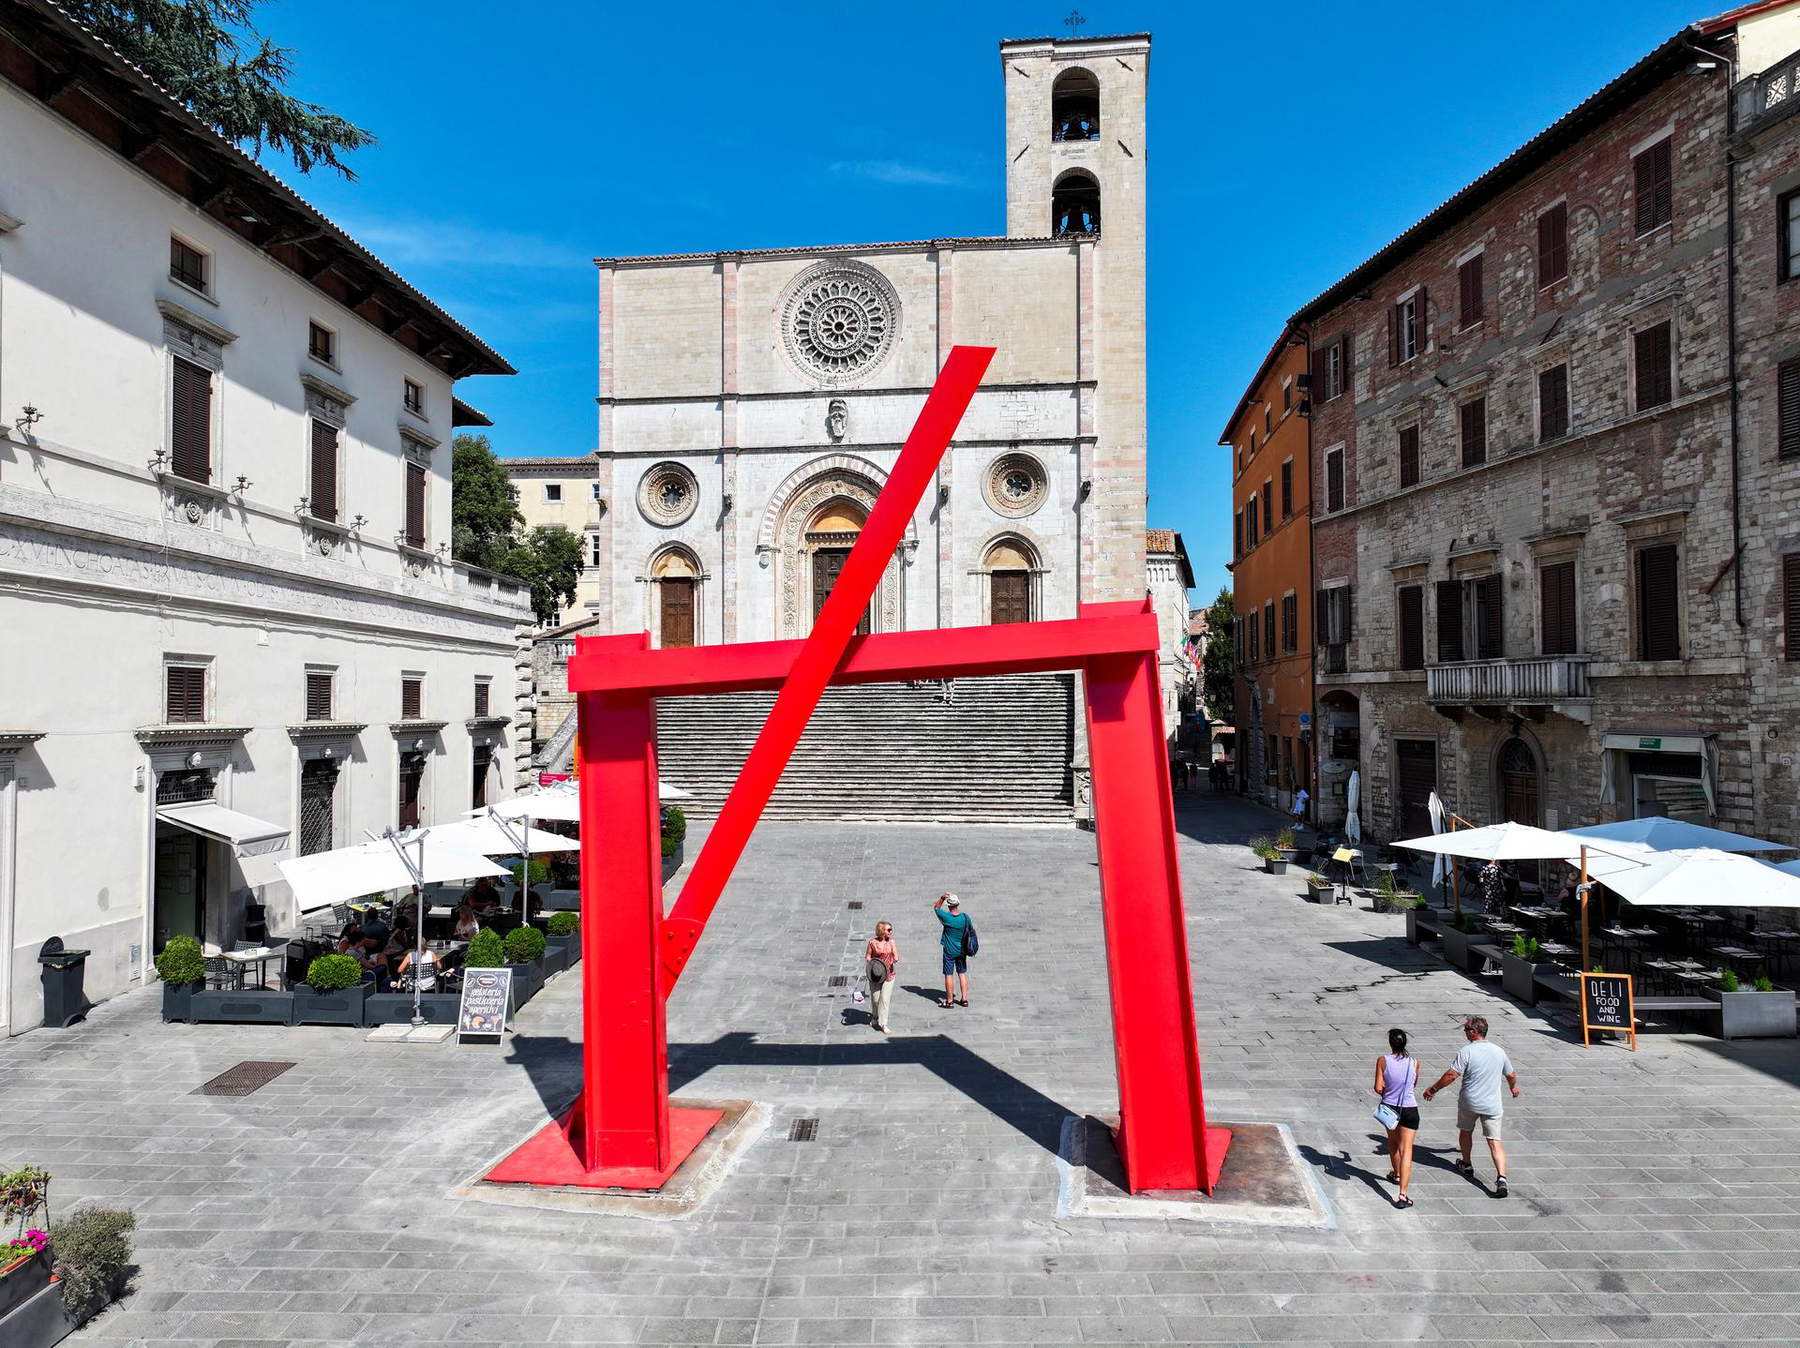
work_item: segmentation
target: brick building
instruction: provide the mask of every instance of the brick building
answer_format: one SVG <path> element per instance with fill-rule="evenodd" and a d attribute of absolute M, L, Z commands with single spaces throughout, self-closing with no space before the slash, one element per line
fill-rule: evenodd
<path fill-rule="evenodd" d="M 1278 337 L 1227 423 L 1218 443 L 1232 447 L 1233 462 L 1234 554 L 1235 647 L 1239 670 L 1233 702 L 1239 784 L 1255 798 L 1287 809 L 1298 790 L 1312 791 L 1313 644 L 1308 635 L 1313 625 L 1311 540 L 1308 525 L 1311 502 L 1307 411 L 1308 357 L 1305 337 L 1290 327 Z"/>
<path fill-rule="evenodd" d="M 1343 278 L 1296 315 L 1311 341 L 1313 522 L 1321 781 L 1363 770 L 1365 828 L 1379 838 L 1426 832 L 1429 792 L 1477 822 L 1511 818 L 1556 827 L 1657 812 L 1758 832 L 1792 832 L 1791 770 L 1769 756 L 1793 751 L 1779 588 L 1800 475 L 1776 456 L 1773 362 L 1792 347 L 1794 297 L 1776 277 L 1776 208 L 1795 177 L 1792 132 L 1772 127 L 1733 171 L 1726 162 L 1735 98 L 1800 46 L 1800 3 L 1754 5 L 1682 31 Z M 1321 822 L 1342 819 L 1342 794 L 1321 791 Z"/>

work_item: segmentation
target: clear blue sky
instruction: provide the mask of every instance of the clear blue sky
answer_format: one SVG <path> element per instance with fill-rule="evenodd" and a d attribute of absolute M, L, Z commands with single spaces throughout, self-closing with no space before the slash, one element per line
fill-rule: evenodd
<path fill-rule="evenodd" d="M 501 454 L 577 454 L 595 447 L 595 256 L 998 233 L 1004 231 L 999 38 L 1064 33 L 1068 2 L 1037 4 L 502 4 L 469 0 L 278 0 L 263 11 L 264 31 L 297 50 L 295 91 L 376 131 L 382 144 L 354 155 L 357 183 L 268 161 L 310 199 L 512 361 L 519 376 L 465 380 L 459 392 L 495 417 L 492 439 Z M 1711 11 L 1659 0 L 1606 3 L 1294 3 L 1273 7 L 1085 3 L 1086 35 L 1148 30 L 1154 35 L 1149 136 L 1149 524 L 1183 532 L 1204 603 L 1224 580 L 1230 543 L 1228 459 L 1215 442 L 1227 416 L 1286 315 L 1676 30 Z"/>

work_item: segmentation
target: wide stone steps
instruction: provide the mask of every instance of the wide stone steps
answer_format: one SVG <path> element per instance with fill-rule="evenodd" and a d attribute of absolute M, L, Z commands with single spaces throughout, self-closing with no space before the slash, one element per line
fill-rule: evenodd
<path fill-rule="evenodd" d="M 1064 822 L 1072 818 L 1073 679 L 1067 675 L 1019 675 L 957 681 L 947 690 L 939 684 L 883 684 L 827 689 L 765 813 L 774 818 L 939 820 L 991 822 Z M 699 698 L 667 698 L 658 702 L 658 768 L 663 779 L 694 794 L 682 807 L 695 817 L 712 817 L 718 811 L 774 701 L 774 693 L 738 693 Z"/>

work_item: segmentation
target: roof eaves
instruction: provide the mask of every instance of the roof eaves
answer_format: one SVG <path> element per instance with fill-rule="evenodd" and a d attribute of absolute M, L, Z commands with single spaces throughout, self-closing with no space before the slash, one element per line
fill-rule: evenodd
<path fill-rule="evenodd" d="M 1093 236 L 1073 235 L 1067 237 L 987 235 L 810 246 L 729 249 L 678 253 L 595 257 L 591 260 L 598 267 L 646 263 L 711 261 L 760 257 L 805 256 L 822 256 L 911 249 L 926 249 L 957 246 L 1042 245 L 1070 244 Z"/>

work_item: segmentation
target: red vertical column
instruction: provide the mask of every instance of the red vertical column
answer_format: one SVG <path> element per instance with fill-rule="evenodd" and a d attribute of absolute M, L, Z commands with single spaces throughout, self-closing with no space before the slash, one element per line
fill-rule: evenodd
<path fill-rule="evenodd" d="M 1118 1143 L 1129 1189 L 1212 1190 L 1230 1134 L 1206 1127 L 1185 926 L 1155 653 L 1101 658 L 1087 665 L 1085 681 L 1095 816 L 1121 1115 Z"/>

